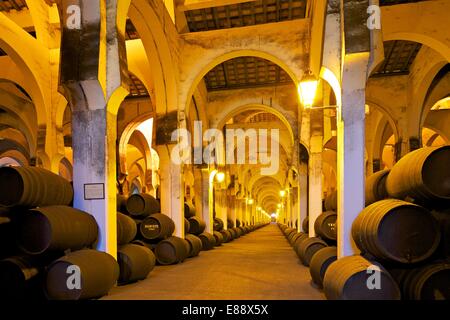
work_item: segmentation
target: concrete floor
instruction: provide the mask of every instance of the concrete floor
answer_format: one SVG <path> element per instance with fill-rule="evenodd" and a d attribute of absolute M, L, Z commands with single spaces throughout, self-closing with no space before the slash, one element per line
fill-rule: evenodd
<path fill-rule="evenodd" d="M 188 259 L 181 264 L 169 266 L 156 266 L 146 279 L 133 284 L 114 288 L 104 299 L 115 299 L 138 300 L 148 299 L 173 300 L 177 299 L 246 300 L 257 300 L 272 299 L 277 300 L 324 299 L 324 294 L 312 285 L 308 267 L 301 265 L 294 251 L 276 225 L 268 225 L 231 242 L 225 244 L 210 251 L 202 251 L 198 257 Z"/>

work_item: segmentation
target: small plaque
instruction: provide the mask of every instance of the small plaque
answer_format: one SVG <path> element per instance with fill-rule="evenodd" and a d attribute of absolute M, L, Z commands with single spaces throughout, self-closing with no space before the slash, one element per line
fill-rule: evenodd
<path fill-rule="evenodd" d="M 84 184 L 84 199 L 87 200 L 92 200 L 105 199 L 104 184 L 102 183 L 93 183 L 89 184 Z"/>

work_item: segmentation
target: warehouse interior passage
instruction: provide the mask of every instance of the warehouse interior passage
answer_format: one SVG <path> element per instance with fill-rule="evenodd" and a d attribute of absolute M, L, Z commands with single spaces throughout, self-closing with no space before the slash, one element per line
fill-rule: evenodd
<path fill-rule="evenodd" d="M 223 244 L 210 251 L 202 251 L 199 256 L 188 260 L 181 264 L 166 266 L 156 266 L 146 279 L 133 284 L 113 288 L 103 299 L 161 299 L 165 300 L 182 299 L 199 299 L 236 300 L 284 299 L 294 300 L 303 299 L 325 299 L 324 295 L 312 285 L 308 268 L 302 265 L 277 225 L 271 224 L 247 234 L 231 242 Z"/>
<path fill-rule="evenodd" d="M 0 297 L 28 300 L 149 299 L 350 299 L 427 300 L 450 299 L 450 53 L 449 0 L 0 0 Z M 379 290 L 372 289 L 375 277 L 382 282 Z"/>

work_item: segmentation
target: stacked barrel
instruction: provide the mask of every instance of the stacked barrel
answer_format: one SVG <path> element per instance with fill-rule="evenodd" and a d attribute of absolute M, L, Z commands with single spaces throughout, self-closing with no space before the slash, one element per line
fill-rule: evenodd
<path fill-rule="evenodd" d="M 105 295 L 118 280 L 119 266 L 113 257 L 105 253 L 92 250 L 98 235 L 98 228 L 94 217 L 87 213 L 70 207 L 73 196 L 73 190 L 70 183 L 52 172 L 37 167 L 0 167 L 0 236 L 0 295 L 7 298 L 23 299 L 27 298 L 42 299 L 84 299 L 95 298 Z M 76 272 L 79 277 L 77 282 Z"/>
<path fill-rule="evenodd" d="M 352 227 L 352 237 L 361 254 L 337 259 L 336 247 L 332 241 L 336 240 L 335 235 L 337 198 L 335 193 L 325 199 L 325 211 L 315 222 L 315 232 L 320 238 L 309 238 L 307 233 L 299 232 L 285 225 L 279 226 L 305 265 L 309 265 L 313 282 L 323 290 L 328 299 L 402 299 L 427 300 L 450 299 L 450 146 L 421 148 L 406 155 L 389 170 L 379 171 L 367 178 L 365 194 L 366 206 L 354 221 Z M 335 224 L 333 231 L 323 226 Z M 307 232 L 305 223 L 303 229 Z"/>

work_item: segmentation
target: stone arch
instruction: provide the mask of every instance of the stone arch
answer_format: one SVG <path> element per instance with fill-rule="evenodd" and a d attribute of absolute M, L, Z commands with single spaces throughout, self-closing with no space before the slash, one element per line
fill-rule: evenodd
<path fill-rule="evenodd" d="M 39 127 L 45 128 L 47 123 L 48 109 L 46 102 L 50 100 L 48 90 L 44 89 L 44 84 L 50 80 L 49 68 L 47 64 L 49 57 L 49 51 L 39 42 L 15 23 L 4 15 L 0 14 L 0 33 L 2 36 L 0 39 L 0 48 L 7 53 L 7 54 L 17 66 L 25 78 L 26 75 L 28 84 L 27 88 L 35 106 L 37 115 L 37 119 Z M 16 37 L 18 33 L 21 37 Z"/>
<path fill-rule="evenodd" d="M 297 88 L 298 80 L 293 70 L 281 59 L 275 54 L 262 51 L 262 50 L 243 49 L 241 50 L 234 50 L 205 59 L 198 62 L 199 70 L 194 76 L 189 76 L 189 78 L 185 80 L 185 86 L 181 89 L 185 90 L 181 93 L 180 104 L 185 114 L 189 114 L 190 100 L 200 82 L 208 72 L 221 63 L 234 58 L 248 56 L 260 58 L 270 61 L 282 68 L 290 77 Z M 194 72 L 193 70 L 189 70 L 189 72 Z"/>
<path fill-rule="evenodd" d="M 150 64 L 150 68 L 155 89 L 155 101 L 156 113 L 163 114 L 177 109 L 178 105 L 177 100 L 177 83 L 175 66 L 172 47 L 168 40 L 172 37 L 174 41 L 177 33 L 169 15 L 162 0 L 157 0 L 152 2 L 136 0 L 132 0 L 128 10 L 128 15 L 139 33 Z"/>
<path fill-rule="evenodd" d="M 259 110 L 273 114 L 279 118 L 282 122 L 290 134 L 291 141 L 290 142 L 293 146 L 295 139 L 296 135 L 292 128 L 292 123 L 296 121 L 291 116 L 280 107 L 272 107 L 262 104 L 248 104 L 246 105 L 228 105 L 221 111 L 216 120 L 212 123 L 211 127 L 221 130 L 227 121 L 231 118 L 243 112 L 250 110 Z"/>

